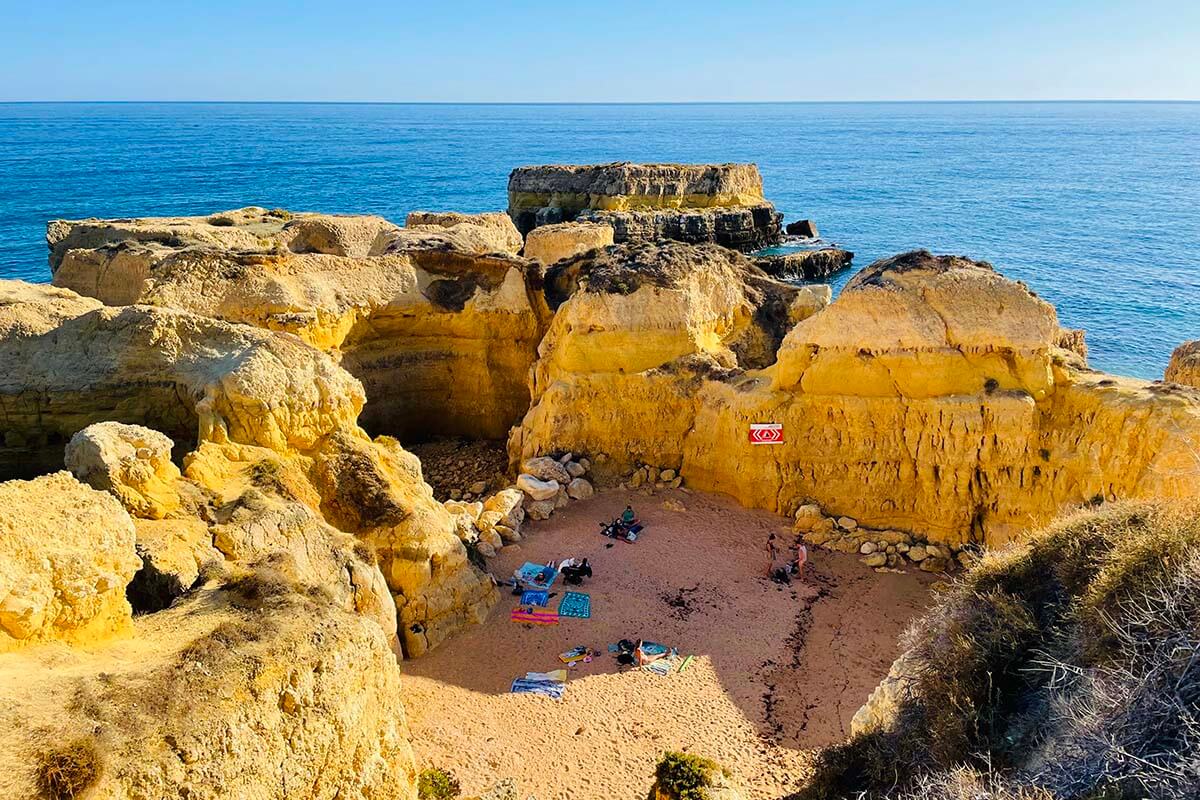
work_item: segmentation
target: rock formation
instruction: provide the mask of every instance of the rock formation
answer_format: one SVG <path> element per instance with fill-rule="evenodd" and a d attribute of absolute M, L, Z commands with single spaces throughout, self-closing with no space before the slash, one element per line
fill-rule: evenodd
<path fill-rule="evenodd" d="M 31 480 L 0 483 L 0 653 L 37 643 L 56 641 L 89 645 L 131 632 L 131 612 L 124 590 L 141 564 L 134 551 L 134 526 L 127 513 L 113 497 L 78 483 L 68 473 L 61 472 Z"/>
<path fill-rule="evenodd" d="M 378 626 L 325 600 L 321 587 L 290 584 L 261 571 L 201 589 L 172 608 L 134 620 L 129 638 L 86 648 L 36 648 L 0 656 L 0 793 L 4 798 L 101 797 L 117 800 L 251 797 L 278 800 L 300 796 L 416 799 L 416 771 L 401 696 L 399 668 Z M 136 561 L 129 541 L 126 556 Z"/>
<path fill-rule="evenodd" d="M 549 265 L 561 260 L 593 249 L 614 244 L 613 230 L 610 226 L 602 224 L 578 223 L 561 223 L 541 226 L 530 231 L 526 240 L 524 253 L 527 258 L 545 265 Z"/>
<path fill-rule="evenodd" d="M 522 236 L 513 223 L 512 219 L 504 212 L 492 212 L 477 214 L 464 214 L 456 212 L 435 212 L 415 211 L 409 213 L 406 219 L 406 228 L 436 228 L 447 229 L 453 232 L 465 228 L 474 228 L 490 242 L 490 249 L 483 252 L 493 252 L 515 255 L 519 254 L 523 245 Z"/>
<path fill-rule="evenodd" d="M 633 164 L 627 162 L 602 165 L 576 166 L 557 165 L 521 167 L 512 171 L 509 178 L 509 213 L 519 229 L 526 234 L 538 226 L 577 220 L 607 224 L 614 229 L 614 240 L 618 243 L 668 238 L 693 243 L 711 242 L 745 251 L 757 249 L 780 240 L 782 218 L 764 198 L 761 177 L 754 164 L 689 165 L 681 164 Z"/>
<path fill-rule="evenodd" d="M 1194 387 L 1200 388 L 1200 340 L 1194 340 L 1183 343 L 1175 349 L 1165 373 L 1165 380 Z"/>
<path fill-rule="evenodd" d="M 166 435 L 142 427 L 114 422 L 102 422 L 91 425 L 72 436 L 66 448 L 65 466 L 81 481 L 97 489 L 112 492 L 132 515 L 153 519 L 162 519 L 180 507 L 177 484 L 182 475 L 171 459 L 173 443 Z"/>
<path fill-rule="evenodd" d="M 173 310 L 141 306 L 114 309 L 73 301 L 57 288 L 0 283 L 0 336 L 0 406 L 4 411 L 4 439 L 56 447 L 95 421 L 145 424 L 185 445 L 182 495 L 210 497 L 204 518 L 226 527 L 224 539 L 214 531 L 214 543 L 228 557 L 251 561 L 271 551 L 291 552 L 297 562 L 289 567 L 299 579 L 320 573 L 332 586 L 348 575 L 346 602 L 371 605 L 373 614 L 385 627 L 392 612 L 367 596 L 377 595 L 370 567 L 349 565 L 333 555 L 314 561 L 313 535 L 330 540 L 339 530 L 363 540 L 395 600 L 406 654 L 419 654 L 465 624 L 481 619 L 496 597 L 490 582 L 471 567 L 450 516 L 421 479 L 419 462 L 387 436 L 371 441 L 354 423 L 364 401 L 361 385 L 328 357 L 295 338 Z M 120 453 L 125 443 L 104 428 L 85 431 L 72 449 L 72 464 L 87 478 L 105 486 L 141 516 L 171 515 L 167 484 L 175 472 L 161 463 L 162 442 Z M 289 506 L 249 515 L 252 529 L 240 536 L 227 527 L 239 504 L 255 503 L 250 491 L 267 488 Z M 158 563 L 150 538 L 138 543 Z M 134 432 L 128 439 L 146 442 L 151 433 Z"/>
<path fill-rule="evenodd" d="M 368 430 L 413 439 L 442 434 L 501 439 L 528 408 L 527 374 L 544 324 L 544 304 L 529 288 L 530 263 L 507 254 L 521 245 L 510 221 L 501 215 L 435 215 L 416 211 L 414 227 L 384 229 L 366 252 L 338 238 L 306 239 L 311 246 L 299 254 L 280 244 L 226 246 L 209 238 L 245 233 L 240 227 L 214 229 L 203 220 L 151 219 L 113 222 L 52 223 L 48 237 L 59 260 L 53 282 L 115 305 L 141 303 L 182 309 L 217 318 L 292 333 L 332 355 L 364 385 L 370 400 L 360 421 Z M 334 229 L 349 218 L 311 216 L 278 227 L 278 242 L 300 225 Z M 174 230 L 186 231 L 166 242 L 129 241 L 130 232 Z M 222 214 L 237 219 L 246 210 Z"/>
<path fill-rule="evenodd" d="M 852 252 L 834 248 L 825 248 L 817 250 L 808 250 L 776 255 L 761 256 L 754 259 L 756 265 L 770 276 L 783 280 L 820 281 L 839 271 L 850 267 L 853 257 Z"/>
<path fill-rule="evenodd" d="M 853 279 L 835 303 L 793 326 L 770 359 L 729 358 L 739 334 L 771 304 L 754 306 L 717 258 L 680 270 L 668 253 L 626 259 L 645 267 L 623 270 L 615 257 L 584 256 L 558 265 L 546 275 L 547 296 L 558 308 L 534 371 L 533 407 L 509 444 L 514 458 L 525 459 L 548 452 L 605 453 L 621 464 L 649 463 L 677 469 L 692 488 L 730 493 L 745 504 L 787 513 L 812 500 L 836 517 L 852 517 L 868 529 L 905 531 L 936 545 L 1000 544 L 1067 508 L 1096 499 L 1193 496 L 1198 492 L 1196 452 L 1200 452 L 1200 400 L 1186 392 L 1102 375 L 1072 366 L 1077 356 L 1055 348 L 1061 333 L 1053 308 L 985 264 L 920 251 L 875 263 Z M 783 443 L 760 447 L 748 441 L 749 425 L 760 421 L 783 424 Z"/>

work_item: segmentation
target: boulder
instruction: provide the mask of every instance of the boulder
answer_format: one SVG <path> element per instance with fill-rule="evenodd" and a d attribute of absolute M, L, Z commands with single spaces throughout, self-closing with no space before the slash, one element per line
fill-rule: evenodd
<path fill-rule="evenodd" d="M 524 242 L 508 214 L 501 212 L 490 212 L 475 214 L 466 214 L 455 212 L 437 212 L 413 211 L 408 214 L 405 224 L 407 228 L 439 228 L 454 231 L 464 228 L 473 228 L 484 244 L 485 252 L 498 252 L 514 255 L 520 252 Z"/>
<path fill-rule="evenodd" d="M 797 508 L 795 513 L 794 530 L 800 533 L 806 533 L 813 530 L 818 524 L 823 523 L 826 519 L 820 506 L 815 504 L 804 504 Z M 832 527 L 832 521 L 829 526 Z"/>
<path fill-rule="evenodd" d="M 530 519 L 537 520 L 544 520 L 549 519 L 556 507 L 555 499 L 528 501 L 525 506 L 527 515 Z"/>
<path fill-rule="evenodd" d="M 130 516 L 114 496 L 82 484 L 66 471 L 26 481 L 17 480 L 0 483 L 0 653 L 49 640 L 87 645 L 130 633 L 132 611 L 124 590 L 142 564 L 135 551 L 135 528 Z"/>
<path fill-rule="evenodd" d="M 837 525 L 844 530 L 849 531 L 853 531 L 857 529 L 858 525 L 857 521 L 851 517 L 842 516 L 837 519 Z"/>
<path fill-rule="evenodd" d="M 484 501 L 484 508 L 488 511 L 496 511 L 502 515 L 501 522 L 514 530 L 519 530 L 521 524 L 524 520 L 525 513 L 522 504 L 525 495 L 520 489 L 506 488 L 496 493 Z"/>
<path fill-rule="evenodd" d="M 543 481 L 556 482 L 565 484 L 570 482 L 571 477 L 566 467 L 554 459 L 544 456 L 525 460 L 522 465 L 522 472 L 526 473 Z"/>
<path fill-rule="evenodd" d="M 614 243 L 613 230 L 609 225 L 581 222 L 570 222 L 541 226 L 529 231 L 525 241 L 524 257 L 545 265 L 597 248 L 608 246 Z"/>
<path fill-rule="evenodd" d="M 819 234 L 816 224 L 810 220 L 805 219 L 786 224 L 785 230 L 788 235 L 809 238 L 819 238 Z"/>
<path fill-rule="evenodd" d="M 594 490 L 591 484 L 586 480 L 582 478 L 574 478 L 567 487 L 566 491 L 571 498 L 580 500 L 589 498 L 593 496 Z"/>
<path fill-rule="evenodd" d="M 907 558 L 915 563 L 919 563 L 927 558 L 928 554 L 925 545 L 918 544 L 910 547 L 906 554 Z"/>
<path fill-rule="evenodd" d="M 853 252 L 834 248 L 824 248 L 817 250 L 808 250 L 789 253 L 756 257 L 753 262 L 769 275 L 782 280 L 813 281 L 822 281 L 834 274 L 852 266 Z"/>
<path fill-rule="evenodd" d="M 877 549 L 877 545 L 873 542 L 868 541 L 862 543 L 859 548 L 859 554 L 868 555 L 875 553 Z"/>
<path fill-rule="evenodd" d="M 586 473 L 586 468 L 581 463 L 573 461 L 567 461 L 565 466 L 569 475 L 573 478 L 578 478 L 583 477 Z"/>
<path fill-rule="evenodd" d="M 532 500 L 536 501 L 553 500 L 562 488 L 557 482 L 542 480 L 530 474 L 522 473 L 517 477 L 516 486 L 521 490 Z"/>
<path fill-rule="evenodd" d="M 561 508 L 566 507 L 569 503 L 569 496 L 566 487 L 560 484 L 554 500 L 555 508 Z"/>
<path fill-rule="evenodd" d="M 75 477 L 97 489 L 112 493 L 132 515 L 149 519 L 161 519 L 180 507 L 178 486 L 182 474 L 171 460 L 173 442 L 167 436 L 144 427 L 113 422 L 104 422 L 91 425 L 73 435 L 66 448 L 65 464 Z"/>
<path fill-rule="evenodd" d="M 869 555 L 865 556 L 862 560 L 869 567 L 879 567 L 887 565 L 888 557 L 886 553 L 877 552 L 873 552 Z"/>

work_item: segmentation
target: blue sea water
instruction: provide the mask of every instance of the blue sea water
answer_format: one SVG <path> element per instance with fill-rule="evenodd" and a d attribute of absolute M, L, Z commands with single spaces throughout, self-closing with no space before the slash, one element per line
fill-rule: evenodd
<path fill-rule="evenodd" d="M 245 205 L 334 212 L 373 212 L 400 222 L 413 209 L 480 211 L 505 207 L 507 172 L 516 165 L 557 162 L 656 161 L 754 161 L 762 171 L 767 195 L 788 218 L 813 218 L 826 239 L 856 252 L 855 266 L 917 246 L 987 260 L 1055 304 L 1065 326 L 1087 328 L 1094 367 L 1149 379 L 1160 377 L 1174 345 L 1200 333 L 1200 103 L 884 103 L 868 104 L 556 105 L 54 104 L 0 104 L 0 276 L 49 281 L 43 236 L 46 219 L 204 213 Z"/>

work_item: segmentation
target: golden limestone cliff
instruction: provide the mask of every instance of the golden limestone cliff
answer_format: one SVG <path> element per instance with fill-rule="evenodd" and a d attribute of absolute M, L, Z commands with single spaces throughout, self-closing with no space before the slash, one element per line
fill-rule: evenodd
<path fill-rule="evenodd" d="M 1200 388 L 1200 340 L 1194 340 L 1183 343 L 1175 349 L 1165 373 L 1165 380 L 1193 387 Z"/>
<path fill-rule="evenodd" d="M 693 243 L 714 243 L 748 252 L 779 241 L 782 236 L 782 217 L 764 197 L 761 176 L 755 164 L 638 164 L 625 162 L 599 165 L 551 165 L 519 167 L 511 172 L 508 185 L 509 213 L 520 232 L 528 234 L 540 226 L 576 221 L 610 226 L 616 243 L 643 242 L 666 238 Z"/>
<path fill-rule="evenodd" d="M 6 450 L 25 454 L 59 450 L 69 438 L 68 463 L 80 478 L 111 492 L 137 516 L 138 548 L 150 570 L 134 588 L 161 606 L 197 579 L 203 561 L 212 555 L 247 564 L 274 558 L 273 566 L 293 578 L 328 586 L 343 605 L 376 620 L 391 638 L 398 618 L 404 652 L 417 656 L 468 622 L 481 620 L 496 596 L 490 581 L 470 565 L 450 515 L 422 480 L 418 460 L 386 436 L 373 441 L 355 424 L 363 403 L 362 385 L 326 356 L 296 338 L 174 310 L 142 306 L 107 308 L 53 288 L 5 281 L 0 286 L 0 395 Z M 172 444 L 153 432 L 170 436 L 184 453 L 182 474 L 164 459 Z M 89 424 L 110 422 L 146 425 L 150 430 Z"/>
<path fill-rule="evenodd" d="M 383 227 L 366 249 L 355 244 L 369 237 L 324 235 L 301 238 L 295 227 L 341 230 L 352 220 L 376 218 L 301 216 L 283 225 L 268 246 L 251 246 L 239 238 L 231 244 L 212 237 L 231 236 L 256 227 L 212 227 L 211 218 L 188 218 L 188 227 L 174 219 L 51 224 L 48 239 L 59 260 L 53 282 L 113 305 L 140 303 L 180 309 L 293 334 L 331 355 L 364 384 L 368 401 L 360 421 L 369 431 L 410 438 L 440 434 L 502 439 L 529 406 L 526 374 L 536 356 L 536 344 L 544 327 L 544 303 L 529 287 L 536 284 L 533 265 L 511 254 L 521 247 L 519 234 L 504 215 L 454 215 L 414 212 L 408 228 Z M 130 232 L 170 230 L 173 223 L 182 231 L 174 240 L 131 240 Z M 244 211 L 219 214 L 216 219 L 240 219 Z M 300 240 L 306 244 L 298 253 L 291 248 Z"/>
<path fill-rule="evenodd" d="M 415 769 L 399 688 L 399 668 L 378 618 L 340 597 L 337 577 L 288 562 L 288 550 L 275 550 L 255 564 L 209 563 L 204 576 L 169 608 L 134 617 L 125 586 L 145 572 L 141 529 L 112 494 L 84 485 L 64 471 L 31 480 L 0 482 L 0 796 L 17 800 L 53 797 L 129 798 L 316 797 L 415 798 Z M 342 542 L 332 548 L 344 562 L 353 562 L 352 545 Z M 107 466 L 134 469 L 133 458 L 120 453 Z M 121 430 L 122 441 L 144 440 L 154 432 Z M 90 431 L 92 441 L 113 442 L 113 431 Z M 186 524 L 182 518 L 153 520 L 155 525 Z M 111 482 L 103 470 L 91 469 L 96 481 Z M 256 515 L 255 530 L 265 527 L 263 515 Z"/>
<path fill-rule="evenodd" d="M 616 256 L 585 255 L 560 264 L 546 275 L 547 296 L 561 303 L 539 352 L 533 385 L 534 404 L 509 443 L 514 460 L 563 451 L 606 454 L 624 466 L 647 463 L 678 469 L 692 488 L 729 493 L 745 504 L 789 514 L 804 503 L 817 502 L 828 514 L 849 516 L 868 528 L 909 531 L 928 541 L 959 547 L 970 542 L 996 546 L 1069 507 L 1096 500 L 1196 495 L 1200 486 L 1200 397 L 1188 390 L 1107 376 L 1087 370 L 1075 354 L 1056 348 L 1061 334 L 1053 308 L 985 263 L 915 252 L 876 263 L 856 276 L 835 302 L 790 328 L 776 351 L 763 343 L 746 359 L 735 343 L 773 317 L 741 290 L 723 260 L 694 247 L 690 269 L 675 271 L 665 253 Z M 755 445 L 748 440 L 751 423 L 778 423 L 784 427 L 781 444 Z"/>

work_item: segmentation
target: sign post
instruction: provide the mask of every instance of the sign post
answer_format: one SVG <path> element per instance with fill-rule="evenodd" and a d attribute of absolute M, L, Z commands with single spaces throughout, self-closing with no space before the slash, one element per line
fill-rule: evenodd
<path fill-rule="evenodd" d="M 782 423 L 751 423 L 749 430 L 749 442 L 753 445 L 784 444 L 783 426 Z"/>

